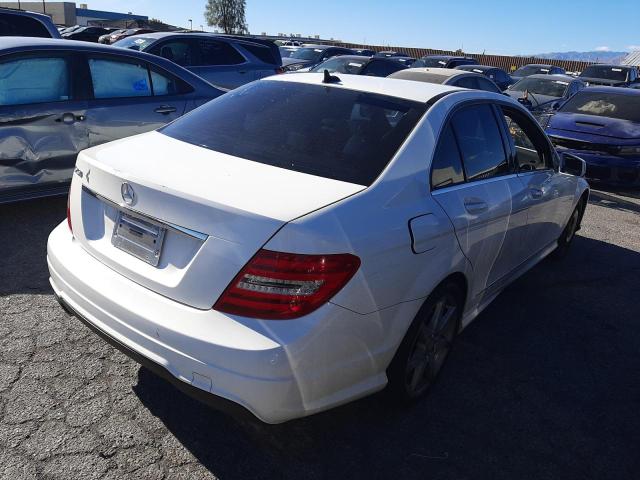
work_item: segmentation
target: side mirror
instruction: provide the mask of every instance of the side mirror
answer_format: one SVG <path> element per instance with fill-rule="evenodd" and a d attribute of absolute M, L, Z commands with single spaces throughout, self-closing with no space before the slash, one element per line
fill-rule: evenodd
<path fill-rule="evenodd" d="M 575 155 L 568 153 L 560 153 L 560 159 L 559 172 L 568 174 L 576 176 L 584 177 L 586 172 L 586 162 L 581 158 Z"/>

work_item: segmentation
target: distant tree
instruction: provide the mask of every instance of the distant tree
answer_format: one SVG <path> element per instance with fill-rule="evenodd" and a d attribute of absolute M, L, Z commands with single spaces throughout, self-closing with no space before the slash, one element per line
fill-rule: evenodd
<path fill-rule="evenodd" d="M 246 24 L 245 15 L 246 0 L 207 0 L 205 12 L 205 19 L 208 26 L 219 27 L 224 33 L 231 34 L 241 34 L 248 33 L 248 29 Z"/>

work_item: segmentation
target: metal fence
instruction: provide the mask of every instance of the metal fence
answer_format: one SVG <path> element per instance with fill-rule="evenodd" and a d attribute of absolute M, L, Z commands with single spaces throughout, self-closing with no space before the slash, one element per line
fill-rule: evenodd
<path fill-rule="evenodd" d="M 532 57 L 508 56 L 496 55 L 476 54 L 459 51 L 452 51 L 418 48 L 388 46 L 370 45 L 366 45 L 350 43 L 336 43 L 336 45 L 343 46 L 347 48 L 367 48 L 375 51 L 392 50 L 407 53 L 410 57 L 419 58 L 426 55 L 461 55 L 473 57 L 482 65 L 489 65 L 499 67 L 509 72 L 527 64 L 548 64 L 558 66 L 569 72 L 581 72 L 589 65 L 593 64 L 593 62 L 562 60 L 544 59 Z"/>

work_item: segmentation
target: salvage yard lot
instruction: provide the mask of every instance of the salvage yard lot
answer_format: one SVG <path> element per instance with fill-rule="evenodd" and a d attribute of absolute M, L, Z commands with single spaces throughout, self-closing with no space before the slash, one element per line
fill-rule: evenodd
<path fill-rule="evenodd" d="M 274 426 L 238 421 L 200 405 L 110 347 L 57 305 L 49 286 L 45 255 L 48 232 L 65 217 L 66 198 L 48 199 L 0 207 L 0 424 L 0 479 L 55 478 L 235 478 L 478 478 L 533 479 L 556 478 L 633 479 L 640 467 L 638 452 L 640 388 L 637 375 L 640 370 L 640 200 L 594 191 L 581 231 L 566 259 L 558 262 L 547 260 L 512 285 L 462 333 L 437 384 L 424 401 L 405 411 L 389 405 L 382 393 L 314 417 Z"/>

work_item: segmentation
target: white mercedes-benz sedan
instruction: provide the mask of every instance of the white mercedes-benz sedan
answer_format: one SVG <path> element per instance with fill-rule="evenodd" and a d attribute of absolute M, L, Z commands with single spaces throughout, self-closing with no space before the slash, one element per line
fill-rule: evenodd
<path fill-rule="evenodd" d="M 434 381 L 458 332 L 483 310 L 507 285 L 552 252 L 565 252 L 580 225 L 589 194 L 581 158 L 558 155 L 532 116 L 516 102 L 499 94 L 400 80 L 347 75 L 309 74 L 270 77 L 231 91 L 161 129 L 85 150 L 78 157 L 69 197 L 68 219 L 49 236 L 48 257 L 51 286 L 63 307 L 112 344 L 189 393 L 211 404 L 248 411 L 266 423 L 276 423 L 318 412 L 383 389 L 406 401 L 421 397 Z"/>

